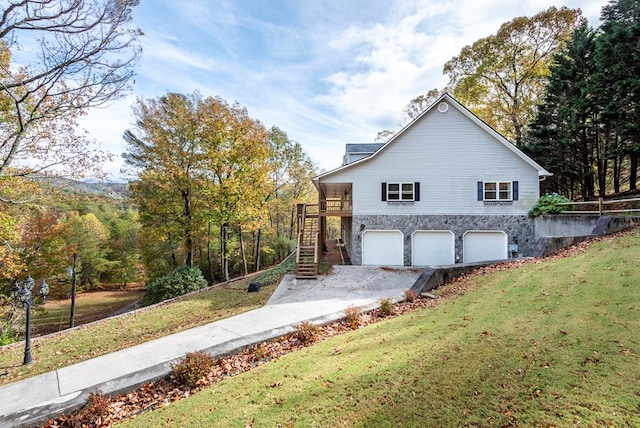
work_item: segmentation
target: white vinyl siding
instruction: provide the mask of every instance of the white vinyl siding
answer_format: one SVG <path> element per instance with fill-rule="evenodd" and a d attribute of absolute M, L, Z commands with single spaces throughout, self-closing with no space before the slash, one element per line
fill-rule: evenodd
<path fill-rule="evenodd" d="M 353 214 L 423 215 L 444 214 L 460 215 L 465 214 L 526 214 L 538 198 L 539 180 L 537 170 L 497 140 L 489 132 L 478 125 L 455 108 L 450 108 L 444 114 L 434 108 L 408 128 L 394 140 L 369 159 L 322 177 L 320 182 L 353 183 Z M 502 182 L 510 180 L 519 182 L 519 199 L 508 205 L 489 205 L 478 203 L 477 182 Z M 387 183 L 421 182 L 421 200 L 412 204 L 389 204 L 381 200 L 380 185 L 383 181 Z"/>

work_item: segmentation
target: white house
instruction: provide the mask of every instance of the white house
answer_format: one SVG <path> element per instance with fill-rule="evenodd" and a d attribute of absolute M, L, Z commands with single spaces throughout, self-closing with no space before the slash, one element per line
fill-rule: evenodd
<path fill-rule="evenodd" d="M 422 266 L 504 259 L 528 254 L 533 250 L 534 236 L 533 220 L 526 215 L 539 197 L 539 182 L 551 174 L 446 93 L 381 147 L 370 145 L 354 145 L 369 150 L 363 157 L 358 152 L 356 161 L 348 149 L 342 166 L 312 179 L 319 192 L 318 224 L 320 243 L 325 238 L 326 216 L 337 215 L 341 217 L 341 232 L 345 247 L 353 264 Z"/>

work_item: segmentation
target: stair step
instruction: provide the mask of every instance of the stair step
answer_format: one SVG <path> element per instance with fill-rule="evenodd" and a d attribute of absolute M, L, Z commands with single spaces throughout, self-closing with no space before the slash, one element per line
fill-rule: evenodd
<path fill-rule="evenodd" d="M 316 259 L 319 251 L 317 241 L 319 230 L 319 218 L 317 217 L 305 217 L 301 226 L 298 251 L 297 255 L 298 259 L 298 263 L 296 273 L 296 277 L 302 279 L 313 279 L 317 278 L 317 266 Z"/>

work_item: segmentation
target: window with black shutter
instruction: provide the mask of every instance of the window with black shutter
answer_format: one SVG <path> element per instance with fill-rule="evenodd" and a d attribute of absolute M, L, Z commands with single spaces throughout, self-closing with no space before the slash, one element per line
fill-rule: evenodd
<path fill-rule="evenodd" d="M 412 202 L 420 200 L 420 182 L 403 183 L 399 182 L 393 183 L 384 183 L 383 181 L 381 191 L 381 200 L 389 202 Z"/>
<path fill-rule="evenodd" d="M 518 181 L 477 181 L 477 200 L 487 202 L 506 202 L 517 201 L 519 197 L 519 190 Z"/>

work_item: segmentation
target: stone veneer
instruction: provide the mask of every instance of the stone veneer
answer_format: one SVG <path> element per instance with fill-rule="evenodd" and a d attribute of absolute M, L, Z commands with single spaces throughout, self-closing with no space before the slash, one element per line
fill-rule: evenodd
<path fill-rule="evenodd" d="M 465 232 L 477 230 L 496 230 L 504 231 L 508 236 L 508 244 L 517 244 L 518 248 L 517 253 L 523 256 L 528 256 L 532 254 L 535 242 L 534 221 L 526 215 L 387 215 L 355 215 L 352 219 L 352 242 L 350 255 L 351 261 L 354 265 L 360 265 L 362 261 L 362 233 L 366 230 L 400 230 L 404 236 L 404 266 L 411 266 L 411 234 L 417 230 L 451 230 L 455 235 L 455 251 L 456 261 L 462 262 L 463 248 L 463 236 Z"/>

